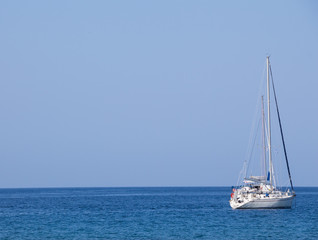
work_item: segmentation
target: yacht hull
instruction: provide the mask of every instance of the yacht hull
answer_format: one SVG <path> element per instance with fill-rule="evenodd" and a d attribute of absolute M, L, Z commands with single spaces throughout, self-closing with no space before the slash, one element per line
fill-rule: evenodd
<path fill-rule="evenodd" d="M 287 208 L 291 208 L 294 197 L 295 196 L 286 196 L 288 197 L 278 198 L 256 199 L 253 199 L 245 201 L 240 203 L 233 200 L 230 200 L 230 204 L 233 209 L 274 209 Z"/>

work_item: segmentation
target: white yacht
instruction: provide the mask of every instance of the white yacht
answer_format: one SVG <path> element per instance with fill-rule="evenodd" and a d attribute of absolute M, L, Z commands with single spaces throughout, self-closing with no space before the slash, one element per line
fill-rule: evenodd
<path fill-rule="evenodd" d="M 262 131 L 262 150 L 261 165 L 262 171 L 260 176 L 248 176 L 247 167 L 250 160 L 245 160 L 242 173 L 243 177 L 241 185 L 237 187 L 233 187 L 230 201 L 230 206 L 234 209 L 255 209 L 278 208 L 291 208 L 294 199 L 296 195 L 293 187 L 287 155 L 279 111 L 270 62 L 268 56 L 266 60 L 267 72 L 266 84 L 267 106 L 267 120 L 266 122 L 264 111 L 264 100 L 263 96 L 261 97 L 262 109 L 261 113 Z M 274 176 L 275 171 L 274 171 L 272 155 L 271 117 L 270 98 L 271 88 L 273 93 L 280 135 L 281 142 L 283 147 L 284 157 L 287 168 L 289 186 L 284 189 L 277 186 L 276 179 Z"/>

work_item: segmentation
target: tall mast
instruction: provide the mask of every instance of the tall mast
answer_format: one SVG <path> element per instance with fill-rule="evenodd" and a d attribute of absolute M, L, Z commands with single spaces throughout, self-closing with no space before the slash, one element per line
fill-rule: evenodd
<path fill-rule="evenodd" d="M 268 148 L 269 154 L 268 152 L 269 162 L 269 167 L 270 177 L 270 181 L 271 191 L 273 188 L 272 189 L 273 183 L 272 168 L 272 164 L 271 147 L 271 127 L 270 110 L 270 88 L 269 83 L 270 85 L 269 78 L 269 56 L 267 56 L 267 97 L 268 103 L 267 101 L 268 107 L 268 127 Z"/>
<path fill-rule="evenodd" d="M 261 166 L 262 164 L 263 166 L 263 170 L 262 175 L 266 177 L 267 170 L 266 169 L 266 155 L 265 138 L 265 123 L 264 106 L 264 96 L 262 96 L 262 125 L 262 137 L 263 153 L 263 157 Z"/>

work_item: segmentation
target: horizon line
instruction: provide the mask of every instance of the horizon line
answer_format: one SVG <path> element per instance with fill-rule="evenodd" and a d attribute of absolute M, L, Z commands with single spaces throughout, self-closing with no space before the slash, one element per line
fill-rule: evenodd
<path fill-rule="evenodd" d="M 231 188 L 235 186 L 233 185 L 223 186 L 217 185 L 219 186 L 201 186 L 197 185 L 199 186 L 94 186 L 96 187 L 88 186 L 67 186 L 59 187 L 53 186 L 55 187 L 50 186 L 46 187 L 0 187 L 0 190 L 11 189 L 74 189 L 97 188 L 216 188 L 214 187 L 221 188 Z M 318 186 L 309 186 L 302 185 L 298 186 L 295 186 L 293 187 L 298 188 L 302 187 L 305 188 L 309 188 L 313 187 L 314 188 L 318 188 Z M 284 187 L 287 188 L 291 188 L 289 187 Z"/>

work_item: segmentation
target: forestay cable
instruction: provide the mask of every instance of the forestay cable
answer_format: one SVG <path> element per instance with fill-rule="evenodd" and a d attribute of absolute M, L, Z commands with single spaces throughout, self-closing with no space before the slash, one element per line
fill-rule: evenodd
<path fill-rule="evenodd" d="M 285 157 L 288 173 L 292 191 L 294 191 L 293 185 L 292 181 L 291 176 L 289 165 L 287 154 L 284 138 L 283 133 L 281 121 L 279 111 L 277 99 L 274 84 L 272 71 L 271 66 L 270 64 L 270 71 L 272 83 L 274 96 L 275 100 L 276 107 L 280 130 L 283 146 Z"/>

